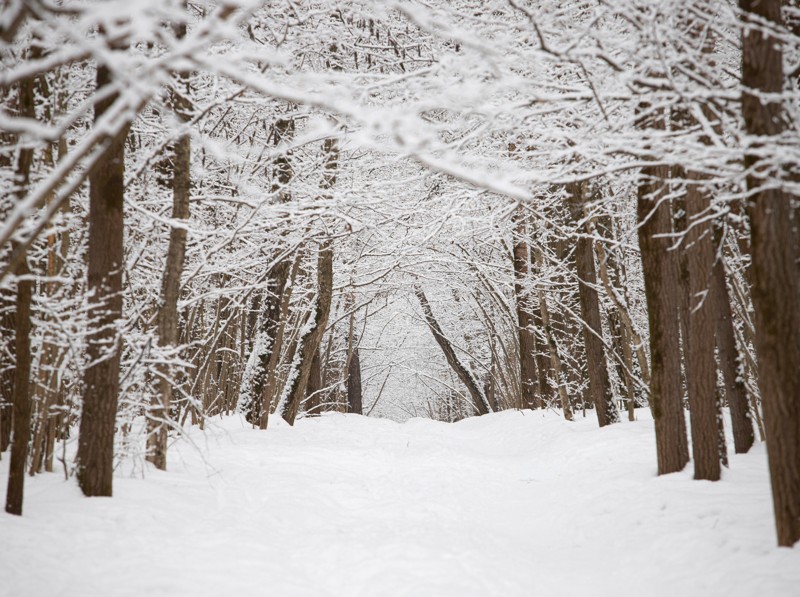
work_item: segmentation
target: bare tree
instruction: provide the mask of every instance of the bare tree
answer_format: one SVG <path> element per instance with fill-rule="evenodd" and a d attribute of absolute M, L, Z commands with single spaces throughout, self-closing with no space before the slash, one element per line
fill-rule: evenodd
<path fill-rule="evenodd" d="M 596 289 L 597 283 L 593 246 L 593 241 L 589 238 L 584 224 L 576 241 L 575 254 L 584 342 L 589 376 L 589 388 L 600 427 L 620 421 L 612 393 L 604 347 L 598 294 Z M 570 212 L 575 225 L 584 220 L 583 207 L 587 193 L 584 183 L 571 185 L 567 189 Z"/>
<path fill-rule="evenodd" d="M 89 309 L 91 320 L 87 343 L 87 357 L 89 362 L 84 375 L 84 397 L 79 436 L 78 455 L 78 480 L 84 494 L 88 496 L 110 496 L 112 492 L 115 422 L 120 383 L 120 339 L 118 323 L 122 316 L 123 220 L 125 138 L 129 127 L 125 126 L 108 144 L 103 155 L 90 174 L 90 194 L 88 268 Z M 96 77 L 97 89 L 101 96 L 95 105 L 95 123 L 118 97 L 117 93 L 102 94 L 107 86 L 113 85 L 112 74 L 108 67 L 99 64 Z"/>
<path fill-rule="evenodd" d="M 30 347 L 31 319 L 30 315 L 33 284 L 29 276 L 30 272 L 27 261 L 27 256 L 23 256 L 16 268 L 17 282 L 16 300 L 14 305 L 15 323 L 13 398 L 13 435 L 5 511 L 17 515 L 22 515 L 25 472 L 31 431 L 31 406 L 30 385 L 31 361 Z M 21 201 L 28 187 L 33 159 L 33 148 L 23 147 L 19 152 L 15 174 L 17 199 Z M 33 78 L 29 78 L 22 81 L 19 87 L 19 112 L 23 117 L 35 118 L 34 94 Z"/>
<path fill-rule="evenodd" d="M 186 223 L 190 214 L 191 158 L 191 141 L 189 133 L 184 132 L 175 142 L 172 148 L 172 192 L 173 196 L 172 219 L 182 223 L 171 227 L 166 262 L 162 279 L 160 306 L 157 317 L 158 345 L 170 351 L 175 351 L 179 341 L 178 314 L 178 302 L 185 257 L 187 236 Z M 166 459 L 170 409 L 173 392 L 173 367 L 162 365 L 158 367 L 158 392 L 154 397 L 149 415 L 148 460 L 161 470 L 166 470 Z M 173 90 L 171 95 L 174 112 L 181 122 L 186 123 L 191 117 L 191 106 L 188 99 L 189 89 L 188 73 L 181 73 L 178 78 L 180 88 Z M 176 38 L 184 38 L 187 27 L 182 23 L 176 32 Z"/>
<path fill-rule="evenodd" d="M 491 412 L 491 407 L 485 394 L 480 385 L 466 367 L 462 364 L 449 340 L 445 335 L 434 315 L 429 302 L 421 287 L 417 285 L 415 289 L 415 293 L 421 305 L 426 323 L 446 358 L 448 364 L 467 389 L 477 412 L 482 415 Z"/>
<path fill-rule="evenodd" d="M 682 470 L 689 460 L 689 456 L 681 389 L 681 358 L 679 340 L 679 297 L 678 268 L 674 251 L 670 250 L 672 243 L 672 212 L 664 181 L 669 178 L 669 167 L 653 164 L 642 169 L 637 201 L 638 234 L 644 278 L 649 324 L 651 360 L 650 385 L 650 406 L 655 422 L 658 468 L 658 474 L 666 474 Z M 641 125 L 657 130 L 664 127 L 662 115 L 655 115 L 640 121 Z M 648 110 L 649 106 L 642 106 L 641 110 Z"/>
<path fill-rule="evenodd" d="M 763 160 L 764 151 L 771 156 L 780 143 L 779 138 L 787 127 L 783 111 L 781 95 L 784 83 L 782 41 L 776 30 L 782 26 L 782 2 L 778 0 L 740 0 L 742 15 L 742 113 L 749 138 L 745 156 L 749 197 L 747 212 L 750 224 L 753 280 L 752 297 L 755 315 L 759 386 L 763 403 L 773 500 L 779 546 L 791 546 L 800 539 L 800 392 L 800 289 L 795 260 L 797 255 L 792 232 L 792 202 L 795 198 L 771 180 L 774 165 Z"/>

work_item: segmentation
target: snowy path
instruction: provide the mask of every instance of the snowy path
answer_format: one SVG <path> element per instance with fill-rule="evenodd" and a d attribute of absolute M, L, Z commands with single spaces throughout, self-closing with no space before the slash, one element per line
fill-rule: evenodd
<path fill-rule="evenodd" d="M 591 418 L 570 425 L 551 413 L 507 412 L 450 425 L 414 420 L 404 424 L 336 414 L 260 432 L 247 429 L 238 418 L 228 419 L 209 432 L 204 461 L 185 443 L 173 453 L 170 473 L 149 471 L 146 480 L 118 478 L 113 499 L 82 499 L 76 486 L 56 474 L 40 476 L 28 484 L 24 518 L 0 514 L 0 596 L 76 596 L 339 596 L 524 597 L 566 595 L 663 596 L 717 595 L 800 596 L 800 549 L 775 549 L 763 445 L 747 456 L 735 456 L 722 483 L 693 482 L 690 471 L 656 479 L 651 421 L 625 423 L 600 431 Z M 0 463 L 1 487 L 4 496 L 8 459 Z"/>

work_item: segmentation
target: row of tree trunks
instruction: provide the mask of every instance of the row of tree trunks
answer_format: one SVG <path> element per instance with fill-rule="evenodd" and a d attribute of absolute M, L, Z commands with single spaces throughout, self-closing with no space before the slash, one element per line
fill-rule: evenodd
<path fill-rule="evenodd" d="M 317 268 L 317 296 L 314 317 L 314 325 L 310 332 L 303 338 L 298 369 L 289 394 L 281 413 L 282 417 L 291 425 L 293 425 L 305 395 L 314 355 L 318 350 L 323 337 L 330 313 L 333 288 L 333 248 L 331 239 L 325 239 L 320 243 Z M 337 140 L 330 138 L 323 143 L 324 167 L 323 179 L 320 188 L 324 191 L 329 191 L 335 185 L 339 156 L 339 150 Z"/>
<path fill-rule="evenodd" d="M 303 256 L 303 251 L 298 250 L 290 271 L 287 287 L 283 294 L 278 315 L 278 324 L 267 367 L 267 378 L 258 401 L 260 409 L 258 424 L 261 429 L 266 429 L 272 409 L 282 390 L 279 367 L 282 354 L 289 353 L 288 362 L 292 361 L 294 350 L 286 350 L 286 331 L 289 324 L 290 303 Z"/>
<path fill-rule="evenodd" d="M 597 251 L 600 277 L 607 296 L 611 299 L 616 313 L 619 317 L 628 340 L 627 345 L 629 349 L 633 346 L 643 383 L 649 386 L 650 382 L 650 367 L 645 350 L 645 341 L 631 318 L 629 309 L 630 302 L 627 297 L 627 293 L 624 289 L 620 290 L 612 283 L 609 267 L 610 256 L 606 252 L 602 243 L 596 243 L 595 247 Z M 594 234 L 596 230 L 595 226 L 591 224 L 590 233 Z M 630 374 L 634 373 L 633 368 L 629 367 Z M 632 375 L 629 376 L 633 382 Z M 632 365 L 632 357 L 630 360 Z"/>
<path fill-rule="evenodd" d="M 66 362 L 67 351 L 56 344 L 53 338 L 45 333 L 33 387 L 33 402 L 38 411 L 34 419 L 34 427 L 31 445 L 32 453 L 30 468 L 30 476 L 43 471 L 52 472 L 56 436 L 65 434 L 63 413 L 64 389 L 61 377 L 62 365 Z M 41 293 L 49 299 L 53 296 L 59 285 L 55 280 L 65 267 L 70 245 L 70 235 L 65 230 L 59 234 L 52 230 L 47 237 L 47 257 L 46 268 L 48 281 L 41 285 Z M 44 151 L 43 160 L 46 167 L 53 168 L 56 162 L 53 156 L 55 151 L 59 162 L 67 152 L 66 139 L 62 138 Z M 70 201 L 65 201 L 59 210 L 63 216 L 70 212 Z M 52 318 L 49 312 L 45 311 L 38 316 L 45 322 L 49 322 Z M 48 87 L 40 91 L 45 98 L 50 95 Z M 47 109 L 46 119 L 52 118 L 51 110 Z M 48 207 L 52 201 L 52 195 L 47 201 Z M 65 285 L 60 285 L 68 290 L 72 289 Z M 60 113 L 60 106 L 56 107 Z"/>
<path fill-rule="evenodd" d="M 276 264 L 268 280 L 267 293 L 264 302 L 260 333 L 261 338 L 260 349 L 250 391 L 252 401 L 247 405 L 245 414 L 247 419 L 254 424 L 262 418 L 264 409 L 269 410 L 270 404 L 264 405 L 262 400 L 269 375 L 272 370 L 269 368 L 272 355 L 275 350 L 275 341 L 280 321 L 282 303 L 291 263 L 288 256 Z M 291 201 L 291 193 L 288 187 L 294 175 L 291 159 L 291 151 L 287 152 L 275 158 L 273 165 L 274 171 L 274 181 L 271 189 L 272 193 L 277 194 L 281 203 L 285 203 Z M 294 136 L 296 127 L 294 118 L 277 119 L 273 127 L 273 141 L 276 146 L 289 142 Z"/>

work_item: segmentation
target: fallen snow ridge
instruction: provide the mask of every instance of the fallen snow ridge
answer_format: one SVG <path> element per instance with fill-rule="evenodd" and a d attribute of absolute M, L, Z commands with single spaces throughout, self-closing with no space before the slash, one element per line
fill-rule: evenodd
<path fill-rule="evenodd" d="M 351 415 L 331 415 L 299 421 L 294 428 L 278 424 L 265 432 L 253 430 L 237 416 L 222 421 L 204 434 L 193 432 L 202 454 L 183 441 L 172 448 L 169 473 L 149 470 L 145 478 L 116 478 L 114 499 L 83 499 L 74 481 L 64 482 L 62 474 L 45 474 L 28 481 L 23 518 L 0 514 L 0 595 L 12 597 L 209 596 L 520 597 L 571 595 L 612 596 L 800 596 L 800 549 L 777 549 L 775 543 L 764 445 L 743 456 L 732 456 L 731 468 L 718 483 L 692 481 L 690 465 L 683 473 L 656 478 L 652 422 L 643 410 L 639 421 L 598 429 L 592 417 L 570 424 L 551 412 L 511 411 L 449 424 L 416 419 L 403 424 Z M 8 457 L 0 463 L 1 488 L 5 496 Z"/>

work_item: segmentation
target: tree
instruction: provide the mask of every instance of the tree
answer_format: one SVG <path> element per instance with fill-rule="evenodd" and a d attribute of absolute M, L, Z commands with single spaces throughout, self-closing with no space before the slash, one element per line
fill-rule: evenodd
<path fill-rule="evenodd" d="M 188 132 L 184 132 L 175 142 L 172 148 L 172 192 L 173 196 L 172 219 L 182 223 L 171 227 L 167 257 L 162 280 L 160 307 L 157 317 L 158 346 L 174 351 L 179 343 L 178 312 L 178 301 L 180 294 L 180 284 L 184 266 L 187 236 L 186 224 L 190 214 L 191 166 L 191 139 Z M 172 400 L 174 379 L 169 366 L 160 366 L 158 373 L 158 393 L 154 396 L 152 408 L 149 415 L 148 459 L 160 470 L 166 470 L 166 458 L 170 411 Z M 187 97 L 190 91 L 187 72 L 178 76 L 179 87 L 172 91 L 172 104 L 178 119 L 183 123 L 189 122 L 191 114 L 191 106 Z M 186 34 L 186 25 L 177 26 L 176 38 L 183 38 Z"/>
<path fill-rule="evenodd" d="M 282 408 L 281 415 L 289 424 L 293 425 L 305 394 L 313 363 L 314 358 L 318 351 L 330 314 L 333 285 L 333 254 L 332 239 L 326 238 L 320 242 L 317 267 L 317 294 L 314 312 L 313 327 L 303 340 L 298 368 L 286 402 Z M 335 184 L 339 155 L 338 145 L 335 139 L 326 139 L 323 145 L 324 171 L 321 187 L 322 191 L 330 191 Z"/>
<path fill-rule="evenodd" d="M 527 240 L 527 232 L 526 219 L 523 210 L 519 209 L 515 212 L 514 241 L 513 246 L 514 290 L 516 302 L 520 372 L 520 382 L 522 405 L 526 408 L 542 408 L 542 396 L 536 392 L 537 374 L 535 357 L 536 351 L 536 343 L 534 333 L 534 321 L 530 299 L 524 287 L 524 282 L 528 274 L 529 252 Z"/>
<path fill-rule="evenodd" d="M 491 407 L 482 389 L 476 379 L 460 361 L 452 345 L 445 335 L 434 315 L 429 302 L 421 286 L 417 285 L 414 290 L 421 306 L 426 323 L 439 346 L 447 359 L 448 364 L 456 374 L 469 393 L 475 410 L 481 415 L 491 413 Z"/>
<path fill-rule="evenodd" d="M 669 169 L 664 166 L 649 166 L 642 169 L 642 179 L 638 188 L 637 209 L 638 233 L 648 310 L 651 360 L 650 383 L 650 406 L 655 420 L 658 474 L 666 474 L 682 470 L 689 459 L 685 422 L 682 402 L 678 312 L 678 274 L 675 253 L 671 251 L 672 213 L 664 182 L 669 176 Z M 657 114 L 649 124 L 655 129 L 664 124 Z"/>
<path fill-rule="evenodd" d="M 16 268 L 17 280 L 16 300 L 14 307 L 15 332 L 13 394 L 13 435 L 5 511 L 11 514 L 22 515 L 24 482 L 30 436 L 32 406 L 30 392 L 31 360 L 30 348 L 31 320 L 30 314 L 33 286 L 27 261 L 25 253 Z M 33 148 L 22 148 L 19 153 L 16 170 L 17 198 L 22 200 L 29 184 L 33 155 Z M 24 117 L 35 118 L 34 94 L 33 80 L 29 77 L 19 85 L 19 113 Z"/>
<path fill-rule="evenodd" d="M 587 358 L 590 391 L 600 427 L 620 421 L 613 397 L 609 377 L 602 336 L 602 329 L 598 296 L 596 288 L 597 283 L 592 240 L 586 236 L 589 230 L 585 230 L 576 240 L 575 255 L 584 342 Z M 584 184 L 574 184 L 567 189 L 569 205 L 573 221 L 576 225 L 584 219 L 583 208 L 587 193 Z"/>
<path fill-rule="evenodd" d="M 742 15 L 742 113 L 746 129 L 745 163 L 749 195 L 747 213 L 750 224 L 753 280 L 752 297 L 755 314 L 758 381 L 763 403 L 772 491 L 778 541 L 780 546 L 791 546 L 800 539 L 800 388 L 800 285 L 795 264 L 796 254 L 792 230 L 792 195 L 774 183 L 773 165 L 768 161 L 780 148 L 780 136 L 787 127 L 781 97 L 784 83 L 782 41 L 776 33 L 782 25 L 781 0 L 740 0 Z"/>
<path fill-rule="evenodd" d="M 83 410 L 80 425 L 78 452 L 78 481 L 85 496 L 112 496 L 112 486 L 115 426 L 120 379 L 120 337 L 118 323 L 122 316 L 122 280 L 124 259 L 123 242 L 123 219 L 125 138 L 129 127 L 126 127 L 110 139 L 102 157 L 90 173 L 90 199 L 88 265 L 88 284 L 91 324 L 87 345 L 88 365 L 85 370 Z M 114 84 L 112 74 L 107 66 L 98 65 L 96 79 L 98 92 L 104 92 Z M 112 92 L 96 101 L 95 108 L 95 124 L 116 100 L 119 93 Z"/>

